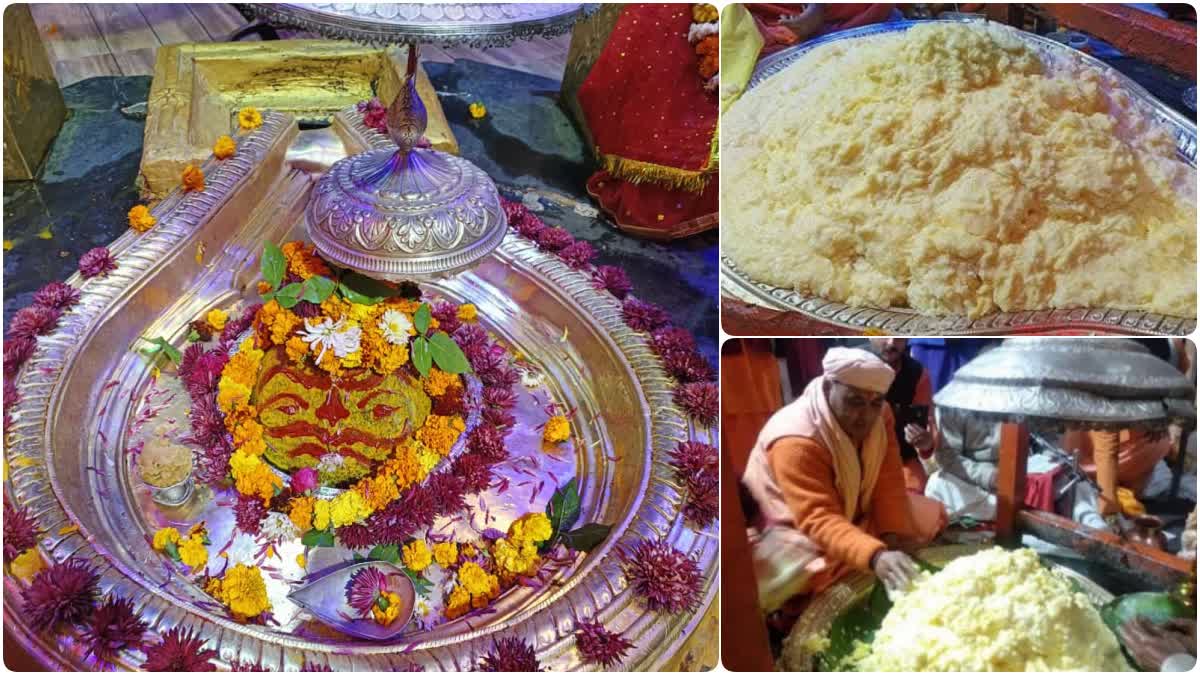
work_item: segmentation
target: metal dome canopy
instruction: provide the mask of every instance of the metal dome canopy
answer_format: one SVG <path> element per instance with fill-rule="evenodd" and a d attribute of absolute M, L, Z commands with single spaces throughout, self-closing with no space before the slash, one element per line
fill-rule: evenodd
<path fill-rule="evenodd" d="M 1002 345 L 981 354 L 957 371 L 953 380 L 933 398 L 937 406 L 955 408 L 1002 420 L 1054 426 L 1081 426 L 1113 429 L 1147 426 L 1161 426 L 1173 420 L 1187 420 L 1190 425 L 1195 420 L 1194 388 L 1183 374 L 1134 341 L 1123 339 L 1039 338 L 1009 338 Z"/>

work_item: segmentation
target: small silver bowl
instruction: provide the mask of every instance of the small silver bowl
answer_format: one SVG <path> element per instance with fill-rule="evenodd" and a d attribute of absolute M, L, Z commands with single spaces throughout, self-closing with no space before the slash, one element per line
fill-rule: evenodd
<path fill-rule="evenodd" d="M 150 490 L 153 501 L 161 506 L 176 507 L 183 505 L 190 499 L 194 491 L 194 482 L 190 471 L 184 479 L 172 485 L 165 487 L 159 487 L 146 483 Z"/>

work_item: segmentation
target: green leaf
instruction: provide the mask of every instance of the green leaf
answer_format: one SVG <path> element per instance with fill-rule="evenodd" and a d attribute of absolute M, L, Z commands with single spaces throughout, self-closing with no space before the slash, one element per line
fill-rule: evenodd
<path fill-rule="evenodd" d="M 335 282 L 325 277 L 319 276 L 314 276 L 304 281 L 302 285 L 301 299 L 314 304 L 319 304 L 328 298 L 333 293 L 337 286 Z"/>
<path fill-rule="evenodd" d="M 403 571 L 413 583 L 416 593 L 421 596 L 426 598 L 430 598 L 430 590 L 433 584 L 422 576 L 415 573 L 411 570 L 401 565 Z"/>
<path fill-rule="evenodd" d="M 577 529 L 562 533 L 561 538 L 562 543 L 570 550 L 585 552 L 589 552 L 605 540 L 612 529 L 610 525 L 595 523 L 589 523 Z"/>
<path fill-rule="evenodd" d="M 425 335 L 431 322 L 431 311 L 427 303 L 422 303 L 414 315 L 414 325 L 419 335 Z"/>
<path fill-rule="evenodd" d="M 197 342 L 201 341 L 201 337 L 199 333 L 195 329 L 191 329 L 186 339 L 190 342 Z"/>
<path fill-rule="evenodd" d="M 546 508 L 546 514 L 551 522 L 553 535 L 544 545 L 546 549 L 561 534 L 570 530 L 578 519 L 581 507 L 576 478 L 572 478 L 567 484 L 556 490 Z"/>
<path fill-rule="evenodd" d="M 264 247 L 264 250 L 261 261 L 262 273 L 264 280 L 271 285 L 272 290 L 276 289 L 282 281 L 286 270 L 286 259 L 281 249 L 273 243 L 267 242 Z"/>
<path fill-rule="evenodd" d="M 177 544 L 173 542 L 168 542 L 164 547 L 164 552 L 172 559 L 177 562 L 181 562 L 181 557 L 178 551 Z"/>
<path fill-rule="evenodd" d="M 165 355 L 171 361 L 178 365 L 181 361 L 182 355 L 181 351 L 172 346 L 165 338 L 159 337 L 152 339 L 140 338 L 144 341 L 151 343 L 154 347 L 142 349 L 142 353 L 151 356 Z"/>
<path fill-rule="evenodd" d="M 429 342 L 424 336 L 418 336 L 412 340 L 412 361 L 422 377 L 427 377 L 430 371 L 432 364 L 432 356 Z"/>
<path fill-rule="evenodd" d="M 398 294 L 398 290 L 380 281 L 355 272 L 349 272 L 342 277 L 338 287 L 344 298 L 356 304 L 373 305 L 388 297 L 392 297 Z"/>
<path fill-rule="evenodd" d="M 444 332 L 438 331 L 429 337 L 429 347 L 433 359 L 441 370 L 451 374 L 461 374 L 471 371 L 470 363 L 460 348 L 449 335 Z"/>
<path fill-rule="evenodd" d="M 310 547 L 332 547 L 335 545 L 333 532 L 330 530 L 315 530 L 310 530 L 303 536 L 301 541 L 303 545 Z"/>
<path fill-rule="evenodd" d="M 303 291 L 301 283 L 291 283 L 278 290 L 274 296 L 279 305 L 285 308 L 291 308 L 298 304 L 301 295 Z"/>
<path fill-rule="evenodd" d="M 401 560 L 399 544 L 390 544 L 388 545 L 377 545 L 366 555 L 369 559 L 385 561 L 399 564 Z"/>

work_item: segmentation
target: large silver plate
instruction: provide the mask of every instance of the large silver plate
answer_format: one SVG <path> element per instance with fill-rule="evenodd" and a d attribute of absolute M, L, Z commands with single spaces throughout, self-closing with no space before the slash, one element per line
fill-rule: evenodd
<path fill-rule="evenodd" d="M 517 40 L 538 37 L 553 37 L 570 31 L 575 22 L 595 11 L 599 5 L 574 3 L 247 3 L 247 7 L 259 17 L 278 23 L 310 31 L 331 39 L 345 39 L 380 46 L 404 43 L 434 44 L 443 47 L 463 46 L 474 48 L 505 47 Z"/>
<path fill-rule="evenodd" d="M 479 620 L 451 622 L 388 644 L 303 633 L 285 621 L 275 628 L 242 624 L 229 619 L 192 583 L 173 577 L 145 540 L 160 516 L 130 473 L 125 455 L 141 404 L 152 391 L 152 367 L 135 349 L 139 336 L 161 336 L 182 345 L 189 321 L 212 307 L 253 301 L 261 242 L 303 238 L 303 211 L 318 175 L 345 154 L 359 152 L 374 144 L 341 114 L 331 129 L 299 133 L 291 117 L 269 112 L 261 128 L 241 141 L 235 158 L 203 165 L 209 187 L 201 193 L 173 193 L 153 211 L 159 224 L 146 235 L 124 234 L 110 247 L 120 266 L 106 278 L 68 280 L 82 290 L 82 300 L 40 344 L 16 380 L 22 399 L 13 408 L 6 453 L 10 467 L 5 494 L 34 514 L 44 533 L 43 552 L 58 562 L 73 556 L 91 560 L 101 572 L 101 591 L 129 598 L 155 634 L 181 624 L 197 630 L 218 652 L 221 663 L 256 662 L 270 670 L 297 670 L 304 661 L 343 671 L 388 671 L 412 662 L 433 670 L 472 670 L 498 637 L 520 636 L 532 643 L 543 666 L 553 670 L 582 669 L 573 634 L 576 620 L 595 617 L 636 644 L 622 665 L 631 670 L 659 670 L 694 629 L 717 592 L 718 546 L 714 525 L 699 532 L 679 515 L 682 493 L 666 457 L 679 441 L 694 438 L 716 445 L 715 430 L 694 427 L 672 402 L 673 384 L 643 336 L 625 327 L 618 301 L 594 289 L 590 278 L 511 233 L 493 255 L 469 272 L 424 286 L 437 295 L 477 304 L 483 325 L 543 371 L 556 401 L 574 408 L 571 463 L 582 483 L 582 521 L 612 523 L 615 529 L 601 546 L 561 571 L 544 589 L 510 591 L 495 602 L 495 612 Z M 644 538 L 664 540 L 697 560 L 704 574 L 699 610 L 670 615 L 649 611 L 627 585 L 615 551 Z M 5 627 L 47 667 L 64 670 L 90 669 L 76 640 L 29 631 L 21 618 L 19 582 L 5 576 Z M 488 509 L 508 517 L 527 509 L 529 493 L 514 495 L 488 495 Z M 526 440 L 541 438 L 533 420 L 522 418 L 513 434 Z M 281 604 L 285 589 L 267 580 L 273 604 Z M 135 669 L 141 664 L 124 658 L 120 667 Z"/>
<path fill-rule="evenodd" d="M 867 598 L 876 583 L 876 577 L 865 573 L 856 573 L 817 596 L 801 616 L 784 642 L 781 657 L 780 670 L 813 672 L 813 659 L 815 655 L 806 648 L 806 644 L 810 639 L 827 634 L 833 622 L 844 613 Z M 978 552 L 992 546 L 971 544 L 939 546 L 923 549 L 920 554 L 922 559 L 936 566 L 942 566 L 957 558 Z M 1113 594 L 1073 569 L 1050 562 L 1050 566 L 1056 571 L 1077 582 L 1082 590 L 1097 607 L 1113 599 Z"/>
<path fill-rule="evenodd" d="M 1126 429 L 1135 426 L 1162 426 L 1179 419 L 1195 420 L 1194 388 L 1184 374 L 1133 340 L 1109 339 L 1025 337 L 1006 340 L 1000 346 L 984 352 L 958 370 L 951 382 L 938 392 L 933 401 L 939 406 L 956 408 L 1002 420 L 1056 426 L 1069 423 L 1096 428 Z"/>
<path fill-rule="evenodd" d="M 860 331 L 875 330 L 893 334 L 928 335 L 975 335 L 1061 331 L 1088 331 L 1148 335 L 1189 335 L 1197 328 L 1197 320 L 1142 311 L 1105 308 L 1073 308 L 995 313 L 973 320 L 963 316 L 930 316 L 905 308 L 878 308 L 848 305 L 754 280 L 723 254 L 720 259 L 722 291 L 731 296 L 750 299 L 753 303 L 779 311 L 795 311 L 817 320 Z M 1196 124 L 1157 99 L 1137 83 L 1096 58 L 1054 41 L 1024 31 L 1010 30 L 1046 59 L 1072 59 L 1114 77 L 1153 118 L 1174 132 L 1179 158 L 1195 168 L 1197 149 Z M 781 72 L 820 45 L 906 30 L 925 21 L 897 21 L 831 33 L 766 57 L 757 66 L 748 85 L 752 89 Z M 938 20 L 943 23 L 968 23 L 975 19 Z"/>

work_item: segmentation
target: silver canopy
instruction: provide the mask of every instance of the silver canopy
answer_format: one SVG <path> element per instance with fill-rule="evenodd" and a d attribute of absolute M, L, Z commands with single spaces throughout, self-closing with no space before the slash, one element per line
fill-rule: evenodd
<path fill-rule="evenodd" d="M 1180 371 L 1150 353 L 1144 346 L 1128 339 L 1038 338 L 1010 338 L 998 347 L 984 352 L 956 372 L 954 379 L 933 398 L 936 405 L 978 413 L 997 420 L 1023 422 L 1034 426 L 1107 428 L 1156 427 L 1178 420 L 1190 426 L 1195 422 L 1194 387 Z"/>

